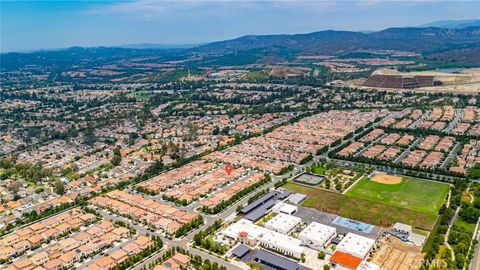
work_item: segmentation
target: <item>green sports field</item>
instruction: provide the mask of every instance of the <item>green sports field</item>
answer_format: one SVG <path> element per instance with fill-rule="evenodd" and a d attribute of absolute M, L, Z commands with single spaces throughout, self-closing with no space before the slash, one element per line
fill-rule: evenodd
<path fill-rule="evenodd" d="M 297 193 L 307 194 L 308 198 L 302 204 L 302 206 L 316 209 L 341 216 L 376 225 L 388 227 L 397 222 L 409 224 L 417 228 L 425 230 L 432 230 L 436 220 L 436 215 L 430 214 L 399 207 L 389 205 L 373 201 L 340 194 L 335 192 L 327 191 L 317 187 L 303 185 L 292 182 L 288 182 L 283 187 Z"/>
<path fill-rule="evenodd" d="M 436 215 L 438 211 L 441 207 L 449 190 L 449 185 L 444 183 L 430 181 L 406 177 L 403 177 L 401 183 L 392 185 L 375 182 L 367 178 L 362 179 L 353 186 L 345 195 L 363 199 L 364 199 L 384 204 L 408 209 L 432 215 Z"/>

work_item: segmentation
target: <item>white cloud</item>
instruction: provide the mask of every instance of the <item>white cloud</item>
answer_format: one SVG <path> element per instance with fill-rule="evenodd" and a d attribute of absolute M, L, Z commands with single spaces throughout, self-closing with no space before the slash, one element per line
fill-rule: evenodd
<path fill-rule="evenodd" d="M 135 1 L 114 3 L 110 4 L 98 4 L 83 12 L 84 14 L 107 15 L 133 15 L 160 14 L 165 14 L 193 12 L 200 11 L 205 8 L 211 13 L 218 11 L 224 11 L 234 12 L 237 10 L 274 8 L 278 9 L 299 8 L 310 10 L 324 10 L 336 6 L 338 0 L 260 0 L 256 1 L 250 0 L 186 0 L 179 0 L 175 1 L 167 0 L 137 0 Z"/>

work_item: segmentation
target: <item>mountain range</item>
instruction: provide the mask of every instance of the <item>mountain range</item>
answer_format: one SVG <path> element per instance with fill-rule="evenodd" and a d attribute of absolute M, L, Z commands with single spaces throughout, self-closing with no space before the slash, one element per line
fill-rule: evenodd
<path fill-rule="evenodd" d="M 368 33 L 345 31 L 337 31 L 329 30 L 304 34 L 284 35 L 249 35 L 230 40 L 215 42 L 200 46 L 190 49 L 191 52 L 211 54 L 222 54 L 256 49 L 269 50 L 276 48 L 282 48 L 294 51 L 298 53 L 313 54 L 331 54 L 349 51 L 378 49 L 389 50 L 405 50 L 418 52 L 433 51 L 438 51 L 470 47 L 476 47 L 480 46 L 480 26 L 472 26 L 460 29 L 455 29 L 434 27 L 418 28 L 414 27 L 398 28 L 391 28 L 380 31 Z"/>
<path fill-rule="evenodd" d="M 480 26 L 480 20 L 472 19 L 470 20 L 449 20 L 437 21 L 417 26 L 418 27 L 422 28 L 429 27 L 436 27 L 454 29 L 460 29 L 473 26 Z"/>
<path fill-rule="evenodd" d="M 84 63 L 109 63 L 115 60 L 136 57 L 160 57 L 165 60 L 176 60 L 195 55 L 203 56 L 202 60 L 196 63 L 200 65 L 243 65 L 255 63 L 271 63 L 294 58 L 298 55 L 328 55 L 369 50 L 396 50 L 417 52 L 431 59 L 480 65 L 480 26 L 469 26 L 464 28 L 416 27 L 392 28 L 369 33 L 361 32 L 329 30 L 303 34 L 281 35 L 249 35 L 230 40 L 214 42 L 198 46 L 179 45 L 172 49 L 167 46 L 151 44 L 141 44 L 112 47 L 96 47 L 86 48 L 76 47 L 60 50 L 39 51 L 31 53 L 11 53 L 1 54 L 2 70 L 11 70 L 33 63 L 48 66 L 62 67 Z"/>

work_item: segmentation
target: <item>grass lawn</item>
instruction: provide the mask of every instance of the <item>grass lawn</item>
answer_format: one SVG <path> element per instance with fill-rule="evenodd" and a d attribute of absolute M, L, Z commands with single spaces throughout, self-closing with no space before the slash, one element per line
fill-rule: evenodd
<path fill-rule="evenodd" d="M 394 206 L 354 197 L 326 191 L 318 188 L 306 186 L 290 182 L 288 182 L 283 187 L 297 193 L 307 194 L 308 198 L 302 205 L 330 213 L 380 226 L 389 226 L 398 221 L 403 223 L 410 224 L 415 227 L 427 230 L 431 230 L 436 220 L 436 215 Z"/>
<path fill-rule="evenodd" d="M 326 168 L 317 166 L 314 166 L 312 169 L 312 173 L 316 174 L 325 175 L 326 171 Z"/>
<path fill-rule="evenodd" d="M 150 93 L 146 91 L 139 91 L 131 93 L 127 96 L 134 98 L 138 100 L 144 100 L 149 98 L 150 97 Z"/>
<path fill-rule="evenodd" d="M 28 181 L 27 183 L 27 187 L 30 188 L 31 187 L 35 187 L 36 185 L 36 183 L 32 181 Z"/>
<path fill-rule="evenodd" d="M 379 183 L 366 178 L 362 179 L 345 194 L 354 197 L 368 200 L 384 204 L 408 209 L 425 213 L 427 214 L 436 215 L 441 207 L 449 190 L 449 185 L 442 183 L 411 178 L 403 177 L 401 183 L 392 185 Z"/>
<path fill-rule="evenodd" d="M 469 195 L 473 195 L 473 194 L 465 192 L 462 193 L 461 201 L 467 203 L 471 203 L 472 197 Z"/>
<path fill-rule="evenodd" d="M 455 226 L 457 226 L 464 229 L 470 233 L 470 235 L 474 235 L 472 234 L 474 233 L 476 224 L 471 224 L 464 221 L 459 218 L 455 221 L 454 227 Z"/>

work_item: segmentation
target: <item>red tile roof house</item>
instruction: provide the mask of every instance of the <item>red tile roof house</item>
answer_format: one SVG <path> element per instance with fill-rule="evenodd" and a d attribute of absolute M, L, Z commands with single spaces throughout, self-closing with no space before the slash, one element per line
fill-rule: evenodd
<path fill-rule="evenodd" d="M 134 242 L 138 245 L 140 246 L 141 250 L 144 250 L 153 245 L 153 242 L 150 237 L 143 235 L 141 235 L 137 237 Z"/>
<path fill-rule="evenodd" d="M 49 259 L 48 253 L 44 251 L 37 253 L 31 257 L 33 264 L 38 265 L 36 266 L 41 265 L 48 261 Z"/>
<path fill-rule="evenodd" d="M 59 258 L 62 262 L 62 266 L 67 268 L 71 268 L 72 267 L 74 263 L 78 261 L 79 257 L 76 252 L 72 250 L 60 256 Z"/>
<path fill-rule="evenodd" d="M 141 247 L 137 244 L 133 242 L 131 242 L 126 245 L 122 247 L 122 251 L 123 250 L 130 256 L 138 254 L 141 250 Z"/>
<path fill-rule="evenodd" d="M 118 236 L 110 232 L 109 232 L 100 237 L 100 239 L 106 244 L 104 245 L 109 245 L 114 243 L 115 242 L 119 240 Z"/>
<path fill-rule="evenodd" d="M 28 250 L 31 246 L 30 242 L 23 240 L 13 245 L 13 247 L 17 254 L 20 254 Z"/>
<path fill-rule="evenodd" d="M 79 247 L 75 250 L 79 257 L 82 258 L 86 257 L 95 252 L 89 244 L 85 244 Z"/>
<path fill-rule="evenodd" d="M 96 217 L 96 216 L 90 213 L 86 213 L 86 214 L 80 216 L 79 218 L 84 222 L 91 222 L 95 221 Z"/>
<path fill-rule="evenodd" d="M 98 252 L 99 251 L 105 246 L 105 242 L 98 238 L 94 238 L 93 240 L 88 243 L 88 244 L 94 252 Z"/>
<path fill-rule="evenodd" d="M 55 237 L 60 234 L 58 230 L 54 228 L 50 228 L 52 229 L 49 229 L 43 232 L 42 235 L 43 239 L 46 240 L 51 239 Z"/>
<path fill-rule="evenodd" d="M 190 264 L 190 257 L 186 255 L 179 253 L 177 253 L 171 258 L 175 261 L 180 265 L 185 268 L 187 268 Z"/>
<path fill-rule="evenodd" d="M 29 227 L 33 232 L 37 233 L 41 233 L 46 230 L 46 226 L 41 222 L 36 222 L 38 223 L 35 223 L 29 226 Z"/>
<path fill-rule="evenodd" d="M 105 233 L 109 232 L 115 228 L 112 222 L 108 221 L 102 221 L 99 225 L 99 226 L 103 231 Z"/>
<path fill-rule="evenodd" d="M 58 243 L 61 248 L 64 251 L 62 252 L 67 252 L 72 250 L 75 249 L 80 246 L 80 243 L 78 242 L 73 238 L 66 238 L 68 239 L 60 240 Z"/>
<path fill-rule="evenodd" d="M 96 180 L 94 176 L 86 176 L 85 178 L 84 176 L 84 180 L 90 183 L 94 183 Z"/>
<path fill-rule="evenodd" d="M 7 247 L 0 248 L 0 259 L 6 259 L 10 258 L 15 255 L 15 250 L 14 248 L 10 246 L 5 246 Z"/>
<path fill-rule="evenodd" d="M 21 270 L 29 270 L 34 268 L 35 267 L 31 259 L 23 258 L 25 259 L 20 259 L 13 262 L 12 267 L 13 265 L 14 269 Z"/>
<path fill-rule="evenodd" d="M 21 240 L 18 236 L 18 235 L 14 233 L 9 235 L 8 235 L 1 240 L 3 245 L 6 246 L 10 246 L 20 241 Z"/>
<path fill-rule="evenodd" d="M 154 270 L 166 270 L 166 269 L 170 270 L 174 270 L 187 269 L 190 264 L 190 259 L 189 257 L 185 255 L 180 253 L 176 253 L 173 257 L 170 258 L 166 261 L 160 266 L 155 267 Z"/>
<path fill-rule="evenodd" d="M 74 229 L 78 229 L 79 228 L 83 225 L 84 225 L 84 221 L 82 219 L 78 218 L 73 218 L 75 219 L 72 219 L 68 221 L 67 222 L 70 227 Z"/>
<path fill-rule="evenodd" d="M 106 257 L 102 257 L 96 260 L 95 263 L 99 268 L 103 270 L 107 270 L 112 269 L 115 265 L 115 261 L 109 256 L 104 256 Z"/>
<path fill-rule="evenodd" d="M 33 231 L 31 229 L 27 227 L 27 228 L 21 230 L 17 232 L 17 234 L 20 238 L 22 240 L 26 240 L 33 235 Z"/>
<path fill-rule="evenodd" d="M 48 261 L 42 266 L 47 270 L 58 270 L 62 269 L 62 264 L 63 264 L 61 260 L 59 259 L 55 259 Z"/>
<path fill-rule="evenodd" d="M 129 236 L 130 232 L 127 228 L 123 227 L 119 227 L 114 229 L 113 228 L 112 233 L 116 235 L 120 238 L 125 238 Z"/>
<path fill-rule="evenodd" d="M 111 253 L 110 256 L 115 262 L 117 265 L 120 264 L 125 261 L 128 257 L 128 255 L 124 250 L 120 249 Z"/>
<path fill-rule="evenodd" d="M 95 237 L 99 237 L 104 234 L 103 230 L 97 225 L 93 226 L 86 230 L 86 234 L 87 233 Z"/>
<path fill-rule="evenodd" d="M 89 234 L 85 232 L 80 232 L 72 237 L 81 244 L 85 244 L 92 239 L 92 236 Z"/>
<path fill-rule="evenodd" d="M 32 247 L 36 247 L 40 245 L 41 245 L 41 244 L 44 240 L 41 234 L 36 234 L 34 235 L 28 239 L 28 240 Z"/>
<path fill-rule="evenodd" d="M 55 227 L 60 234 L 66 233 L 67 232 L 71 230 L 73 228 L 67 223 L 63 223 Z"/>

